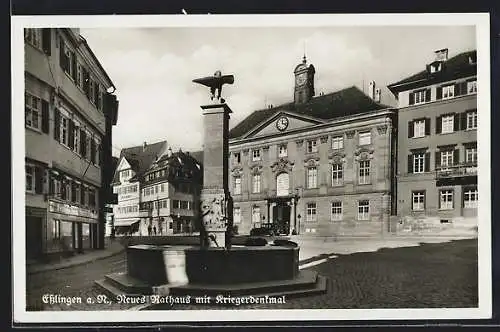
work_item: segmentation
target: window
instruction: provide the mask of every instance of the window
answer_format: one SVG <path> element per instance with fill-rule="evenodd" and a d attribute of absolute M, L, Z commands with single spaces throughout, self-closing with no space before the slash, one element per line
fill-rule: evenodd
<path fill-rule="evenodd" d="M 454 96 L 455 88 L 454 90 L 455 85 L 453 84 L 451 85 L 443 86 L 442 89 L 442 99 L 444 99 L 453 98 Z"/>
<path fill-rule="evenodd" d="M 341 201 L 331 202 L 331 220 L 333 221 L 337 221 L 342 220 L 342 203 Z"/>
<path fill-rule="evenodd" d="M 277 189 L 276 187 L 277 196 L 285 196 L 289 194 L 289 174 L 287 173 L 280 173 L 276 178 L 276 183 Z"/>
<path fill-rule="evenodd" d="M 69 119 L 64 116 L 61 116 L 60 123 L 60 143 L 67 146 L 69 145 L 68 141 L 69 123 Z"/>
<path fill-rule="evenodd" d="M 413 92 L 414 96 L 414 104 L 420 104 L 425 102 L 426 100 L 426 90 L 423 90 L 419 91 Z"/>
<path fill-rule="evenodd" d="M 370 182 L 370 161 L 360 161 L 359 166 L 359 184 L 369 184 Z"/>
<path fill-rule="evenodd" d="M 341 185 L 343 181 L 343 165 L 341 164 L 333 164 L 332 167 L 332 186 Z"/>
<path fill-rule="evenodd" d="M 425 128 L 426 126 L 425 119 L 421 119 L 423 120 L 418 120 L 414 122 L 414 128 L 413 137 L 415 138 L 424 137 L 425 135 Z"/>
<path fill-rule="evenodd" d="M 468 164 L 476 164 L 477 162 L 477 147 L 469 147 L 465 149 L 465 157 L 466 155 L 465 162 Z"/>
<path fill-rule="evenodd" d="M 477 81 L 475 80 L 471 81 L 468 81 L 467 84 L 467 92 L 468 94 L 472 94 L 477 92 Z"/>
<path fill-rule="evenodd" d="M 362 133 L 359 133 L 359 145 L 367 145 L 371 144 L 371 132 L 366 132 Z"/>
<path fill-rule="evenodd" d="M 89 189 L 89 206 L 91 207 L 95 207 L 96 203 L 96 200 L 95 189 Z"/>
<path fill-rule="evenodd" d="M 443 210 L 446 210 L 453 209 L 453 190 L 448 189 L 446 190 L 441 190 L 440 193 L 440 201 L 439 208 Z"/>
<path fill-rule="evenodd" d="M 317 186 L 317 168 L 315 167 L 309 167 L 307 170 L 307 188 L 316 188 Z"/>
<path fill-rule="evenodd" d="M 309 222 L 313 222 L 317 220 L 317 210 L 316 203 L 308 203 L 306 207 L 306 221 Z"/>
<path fill-rule="evenodd" d="M 78 153 L 79 153 L 80 147 L 80 132 L 79 123 L 75 123 L 73 127 L 73 138 L 74 142 L 73 143 L 73 150 Z"/>
<path fill-rule="evenodd" d="M 240 152 L 236 152 L 238 153 L 234 153 L 234 156 L 236 163 L 239 163 L 237 164 L 241 163 L 241 156 Z"/>
<path fill-rule="evenodd" d="M 332 149 L 334 150 L 343 149 L 343 138 L 342 136 L 332 137 Z"/>
<path fill-rule="evenodd" d="M 259 193 L 261 189 L 261 178 L 260 174 L 254 174 L 252 180 L 252 192 L 255 193 Z"/>
<path fill-rule="evenodd" d="M 64 71 L 66 73 L 72 78 L 76 78 L 76 71 L 77 69 L 75 67 L 76 63 L 75 58 L 75 53 L 63 42 L 61 46 L 63 47 L 63 53 L 61 54 L 62 58 L 61 64 Z"/>
<path fill-rule="evenodd" d="M 467 112 L 466 119 L 466 129 L 468 130 L 473 129 L 477 129 L 477 111 L 469 111 L 471 112 Z"/>
<path fill-rule="evenodd" d="M 40 130 L 41 124 L 40 120 L 42 103 L 40 98 L 34 96 L 26 92 L 25 97 L 25 125 L 30 128 L 37 129 L 35 130 Z"/>
<path fill-rule="evenodd" d="M 61 239 L 61 224 L 60 220 L 53 219 L 52 226 L 52 238 L 55 240 Z"/>
<path fill-rule="evenodd" d="M 35 167 L 30 165 L 26 165 L 25 167 L 26 179 L 26 191 L 29 192 L 34 192 L 35 190 Z"/>
<path fill-rule="evenodd" d="M 425 191 L 415 191 L 413 192 L 412 193 L 412 210 L 415 211 L 421 211 L 425 209 Z"/>
<path fill-rule="evenodd" d="M 120 176 L 121 180 L 126 180 L 130 177 L 131 173 L 130 175 L 130 170 L 123 170 L 125 171 L 121 171 Z"/>
<path fill-rule="evenodd" d="M 440 166 L 444 168 L 454 165 L 453 150 L 444 150 L 446 151 L 441 151 L 441 161 Z"/>
<path fill-rule="evenodd" d="M 29 43 L 31 45 L 39 49 L 42 49 L 42 29 L 36 28 L 25 28 L 24 31 L 25 37 L 25 41 Z"/>
<path fill-rule="evenodd" d="M 179 202 L 181 203 L 181 209 L 188 209 L 189 205 L 188 203 L 190 202 L 187 201 L 183 201 Z"/>
<path fill-rule="evenodd" d="M 368 200 L 361 200 L 363 201 L 358 201 L 358 220 L 368 220 L 370 219 L 370 215 L 369 202 Z"/>
<path fill-rule="evenodd" d="M 240 178 L 239 176 L 234 178 L 234 194 L 236 195 L 240 195 L 241 193 L 241 176 Z"/>
<path fill-rule="evenodd" d="M 260 223 L 261 216 L 260 215 L 260 207 L 253 207 L 252 212 L 252 223 L 255 225 Z"/>
<path fill-rule="evenodd" d="M 441 133 L 452 133 L 454 130 L 454 115 L 448 115 L 442 117 Z"/>
<path fill-rule="evenodd" d="M 252 161 L 260 161 L 261 159 L 261 157 L 260 150 L 258 149 L 252 151 Z"/>
<path fill-rule="evenodd" d="M 240 224 L 241 222 L 241 211 L 240 207 L 235 207 L 233 210 L 233 223 L 236 224 Z"/>
<path fill-rule="evenodd" d="M 83 73 L 82 69 L 82 65 L 79 63 L 77 63 L 76 68 L 76 84 L 79 88 L 83 88 L 84 84 Z"/>
<path fill-rule="evenodd" d="M 280 145 L 279 148 L 278 156 L 281 157 L 287 157 L 287 146 L 285 145 Z"/>
<path fill-rule="evenodd" d="M 96 94 L 96 87 L 97 89 L 96 82 L 92 79 L 90 79 L 90 89 L 89 98 L 92 104 L 93 103 L 95 106 L 96 102 L 95 98 Z"/>
<path fill-rule="evenodd" d="M 173 208 L 175 209 L 179 209 L 180 207 L 180 201 L 178 200 L 173 200 Z"/>
<path fill-rule="evenodd" d="M 317 141 L 315 140 L 309 140 L 311 141 L 307 141 L 307 153 L 313 153 L 318 151 L 317 146 Z"/>
<path fill-rule="evenodd" d="M 413 173 L 424 173 L 426 168 L 425 166 L 426 156 L 425 152 L 420 152 L 418 153 L 414 153 L 413 156 Z"/>
<path fill-rule="evenodd" d="M 464 190 L 464 208 L 477 208 L 478 204 L 478 192 L 477 188 L 469 188 Z"/>

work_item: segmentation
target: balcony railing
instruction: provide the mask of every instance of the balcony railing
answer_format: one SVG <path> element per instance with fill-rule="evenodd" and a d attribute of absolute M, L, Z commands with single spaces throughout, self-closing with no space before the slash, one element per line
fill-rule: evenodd
<path fill-rule="evenodd" d="M 477 176 L 477 163 L 468 163 L 466 164 L 461 164 L 449 166 L 440 166 L 436 168 L 436 178 L 449 178 L 469 176 Z"/>

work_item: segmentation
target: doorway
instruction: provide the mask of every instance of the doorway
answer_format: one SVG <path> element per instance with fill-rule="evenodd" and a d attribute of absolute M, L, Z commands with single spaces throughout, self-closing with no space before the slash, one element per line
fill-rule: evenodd
<path fill-rule="evenodd" d="M 285 202 L 280 202 L 275 206 L 273 208 L 273 219 L 275 220 L 271 221 L 277 226 L 279 233 L 280 234 L 289 234 L 290 230 L 290 215 L 291 207 Z"/>
<path fill-rule="evenodd" d="M 26 216 L 26 253 L 27 259 L 34 259 L 39 258 L 42 254 L 42 218 L 38 217 Z"/>

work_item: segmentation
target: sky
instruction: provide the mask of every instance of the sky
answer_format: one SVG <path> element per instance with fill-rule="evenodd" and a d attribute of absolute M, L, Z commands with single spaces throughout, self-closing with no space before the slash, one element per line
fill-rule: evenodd
<path fill-rule="evenodd" d="M 316 94 L 332 92 L 355 85 L 365 91 L 372 80 L 382 89 L 381 102 L 390 106 L 396 106 L 396 101 L 386 86 L 424 69 L 426 64 L 434 60 L 434 50 L 449 48 L 449 57 L 476 48 L 475 28 L 466 26 L 388 27 L 379 26 L 338 27 L 275 27 L 221 28 L 189 27 L 147 28 L 81 28 L 80 33 L 86 40 L 114 83 L 119 101 L 119 111 L 117 124 L 113 129 L 113 155 L 117 156 L 122 148 L 166 140 L 173 150 L 195 151 L 202 150 L 203 140 L 202 115 L 200 105 L 207 103 L 209 95 L 208 88 L 191 82 L 196 78 L 212 75 L 216 70 L 235 76 L 234 85 L 224 85 L 222 95 L 233 111 L 230 122 L 230 129 L 255 110 L 292 101 L 294 84 L 293 70 L 305 54 L 309 63 L 313 64 L 316 70 L 315 79 Z"/>

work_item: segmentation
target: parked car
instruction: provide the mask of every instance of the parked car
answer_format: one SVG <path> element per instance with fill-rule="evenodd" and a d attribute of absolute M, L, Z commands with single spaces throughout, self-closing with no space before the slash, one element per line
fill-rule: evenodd
<path fill-rule="evenodd" d="M 261 227 L 251 229 L 250 234 L 250 236 L 275 236 L 279 235 L 279 231 L 277 225 L 274 223 L 265 223 L 261 225 Z"/>

